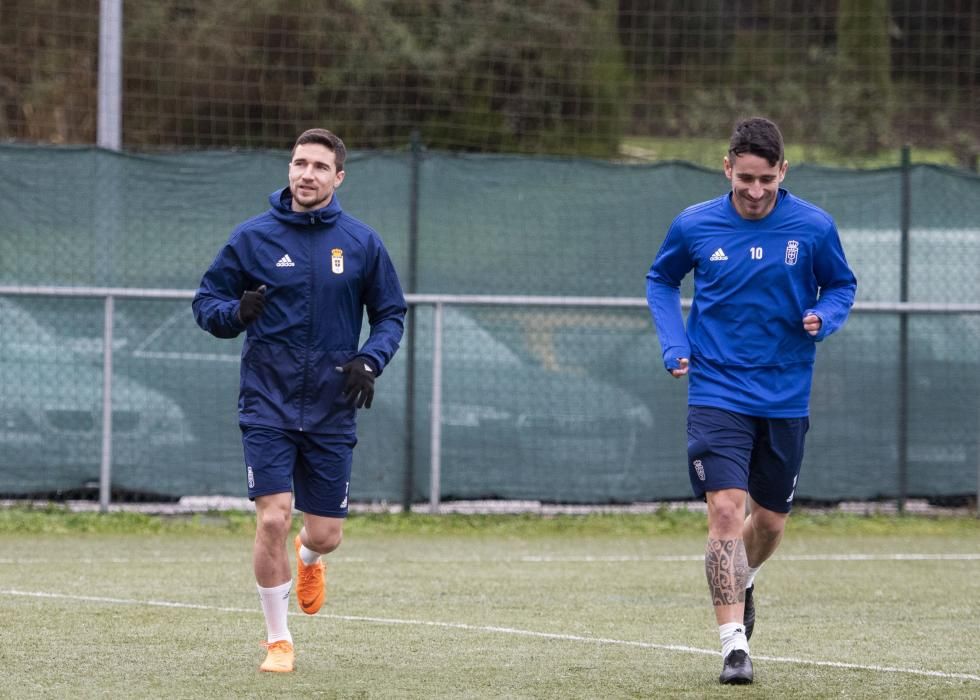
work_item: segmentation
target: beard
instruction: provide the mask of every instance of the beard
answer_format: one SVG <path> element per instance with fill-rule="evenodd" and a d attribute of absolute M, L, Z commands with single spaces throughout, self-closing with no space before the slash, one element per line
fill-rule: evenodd
<path fill-rule="evenodd" d="M 318 190 L 311 190 L 301 189 L 297 186 L 291 189 L 294 204 L 301 206 L 303 210 L 310 211 L 320 209 L 328 204 L 332 195 L 331 191 L 322 193 Z"/>

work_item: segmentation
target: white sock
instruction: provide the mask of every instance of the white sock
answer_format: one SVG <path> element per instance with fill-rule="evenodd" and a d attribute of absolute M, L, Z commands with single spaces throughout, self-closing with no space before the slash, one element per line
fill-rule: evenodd
<path fill-rule="evenodd" d="M 284 640 L 292 643 L 292 639 L 287 622 L 288 609 L 292 580 L 275 587 L 265 588 L 257 585 L 258 590 L 267 628 L 267 642 L 271 643 Z"/>
<path fill-rule="evenodd" d="M 740 649 L 748 653 L 749 651 L 748 642 L 745 636 L 745 628 L 741 623 L 733 622 L 719 625 L 719 632 L 722 645 L 722 657 L 725 658 L 735 649 Z"/>
<path fill-rule="evenodd" d="M 758 567 L 749 567 L 747 576 L 746 581 L 746 589 L 750 588 L 754 584 L 754 580 L 758 572 L 762 567 L 761 563 Z"/>
<path fill-rule="evenodd" d="M 314 551 L 301 544 L 299 554 L 304 564 L 309 565 L 316 563 L 320 558 L 320 553 Z"/>

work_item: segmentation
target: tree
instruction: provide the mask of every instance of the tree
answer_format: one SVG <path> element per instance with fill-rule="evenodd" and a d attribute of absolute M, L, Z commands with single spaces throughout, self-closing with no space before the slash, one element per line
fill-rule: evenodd
<path fill-rule="evenodd" d="M 614 31 L 614 4 L 609 0 L 490 0 L 476 12 L 467 0 L 332 0 L 304 3 L 300 14 L 291 0 L 188 3 L 169 0 L 134 6 L 126 28 L 127 114 L 125 128 L 127 139 L 142 143 L 287 147 L 301 128 L 326 124 L 360 147 L 382 147 L 407 143 L 412 129 L 419 128 L 429 145 L 463 150 L 568 153 L 607 155 L 614 154 L 622 132 L 622 115 L 627 82 Z"/>
<path fill-rule="evenodd" d="M 890 144 L 893 106 L 893 94 L 890 71 L 889 13 L 887 0 L 840 0 L 837 28 L 838 43 L 837 50 L 836 75 L 831 87 L 833 110 L 836 117 L 837 145 L 844 152 L 850 151 L 862 154 L 873 154 Z"/>

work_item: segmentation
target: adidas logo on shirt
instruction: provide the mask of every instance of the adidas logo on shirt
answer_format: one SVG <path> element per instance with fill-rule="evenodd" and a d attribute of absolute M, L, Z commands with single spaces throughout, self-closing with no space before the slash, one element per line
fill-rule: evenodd
<path fill-rule="evenodd" d="M 276 264 L 277 267 L 292 267 L 296 264 L 293 262 L 288 254 L 285 254 Z"/>
<path fill-rule="evenodd" d="M 724 252 L 722 248 L 718 248 L 710 257 L 710 261 L 724 261 L 729 260 L 727 256 Z"/>

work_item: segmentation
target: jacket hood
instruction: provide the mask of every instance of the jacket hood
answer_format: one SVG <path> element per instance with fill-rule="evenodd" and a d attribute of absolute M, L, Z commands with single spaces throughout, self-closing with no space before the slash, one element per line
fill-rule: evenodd
<path fill-rule="evenodd" d="M 340 216 L 342 209 L 335 191 L 327 206 L 317 210 L 305 212 L 296 212 L 291 209 L 292 201 L 292 194 L 287 186 L 269 195 L 269 199 L 273 215 L 282 222 L 297 225 L 334 224 Z"/>

